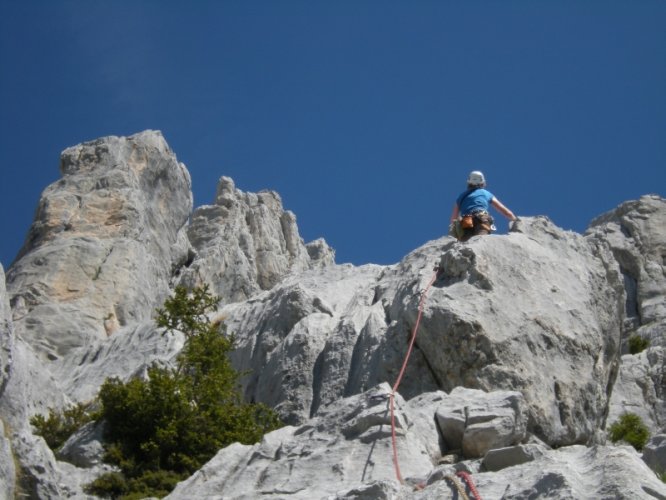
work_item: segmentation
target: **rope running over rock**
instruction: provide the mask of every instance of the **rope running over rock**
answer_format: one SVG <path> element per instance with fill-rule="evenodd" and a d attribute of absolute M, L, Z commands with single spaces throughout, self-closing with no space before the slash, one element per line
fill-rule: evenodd
<path fill-rule="evenodd" d="M 458 492 L 461 499 L 464 500 L 470 500 L 466 492 L 464 487 L 460 481 L 456 476 L 448 475 L 443 477 L 450 481 L 454 486 Z"/>
<path fill-rule="evenodd" d="M 393 459 L 396 476 L 400 484 L 404 484 L 400 469 L 397 448 L 397 444 L 395 418 L 395 395 L 405 372 L 407 364 L 412 352 L 422 315 L 425 301 L 428 291 L 437 279 L 441 271 L 440 267 L 436 267 L 435 272 L 428 284 L 422 293 L 419 303 L 417 317 L 411 337 L 408 349 L 402 366 L 396 381 L 392 389 L 389 399 L 391 426 L 391 431 L 393 454 Z M 465 482 L 474 496 L 475 500 L 482 500 L 469 473 L 461 471 L 456 474 L 461 477 Z M 458 479 L 454 476 L 446 476 L 446 478 L 452 481 L 463 500 L 469 500 L 464 488 Z"/>
<path fill-rule="evenodd" d="M 464 471 L 459 471 L 455 474 L 462 478 L 465 482 L 476 500 L 481 500 L 481 497 L 478 492 L 470 474 Z"/>
<path fill-rule="evenodd" d="M 418 313 L 416 321 L 405 358 L 397 379 L 393 387 L 389 398 L 390 406 L 391 429 L 393 453 L 393 461 L 397 479 L 402 484 L 404 484 L 399 465 L 397 446 L 395 418 L 394 404 L 395 394 L 403 377 L 410 356 L 412 351 L 423 310 L 423 306 L 428 292 L 430 288 L 436 280 L 438 275 L 438 269 L 437 269 L 421 296 L 418 308 Z"/>

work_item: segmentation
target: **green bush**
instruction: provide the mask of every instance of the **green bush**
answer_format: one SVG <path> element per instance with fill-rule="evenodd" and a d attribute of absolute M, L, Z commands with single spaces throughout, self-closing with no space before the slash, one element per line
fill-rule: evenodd
<path fill-rule="evenodd" d="M 125 478 L 120 472 L 110 472 L 103 474 L 85 487 L 85 491 L 90 494 L 103 497 L 118 498 L 128 493 L 129 491 L 129 487 Z"/>
<path fill-rule="evenodd" d="M 649 438 L 649 430 L 638 415 L 631 413 L 625 413 L 617 421 L 612 424 L 609 430 L 609 436 L 612 442 L 617 442 L 621 440 L 629 444 L 639 451 L 645 446 Z"/>
<path fill-rule="evenodd" d="M 233 337 L 226 335 L 224 328 L 209 321 L 206 312 L 220 302 L 204 287 L 189 293 L 181 286 L 157 313 L 157 324 L 169 330 L 178 329 L 186 335 L 186 342 L 174 368 L 167 368 L 154 365 L 149 369 L 147 379 L 133 379 L 125 383 L 115 378 L 107 380 L 100 389 L 99 398 L 102 405 L 102 417 L 106 420 L 105 437 L 107 443 L 105 461 L 120 467 L 123 480 L 103 476 L 90 486 L 97 494 L 128 499 L 139 494 L 145 496 L 163 496 L 173 489 L 176 483 L 197 470 L 220 449 L 234 442 L 249 444 L 259 441 L 264 434 L 279 427 L 280 423 L 275 413 L 265 405 L 244 403 L 239 388 L 239 374 L 231 365 L 228 355 L 233 348 Z"/>
<path fill-rule="evenodd" d="M 629 352 L 632 354 L 637 354 L 641 352 L 649 347 L 650 343 L 649 339 L 645 339 L 639 335 L 633 335 L 629 337 L 628 342 Z"/>
<path fill-rule="evenodd" d="M 41 415 L 36 415 L 31 418 L 30 423 L 36 428 L 36 434 L 42 436 L 51 449 L 55 451 L 61 447 L 70 436 L 84 425 L 89 422 L 96 419 L 98 415 L 91 411 L 91 403 L 80 403 L 61 412 L 55 410 L 50 407 L 48 417 Z"/>

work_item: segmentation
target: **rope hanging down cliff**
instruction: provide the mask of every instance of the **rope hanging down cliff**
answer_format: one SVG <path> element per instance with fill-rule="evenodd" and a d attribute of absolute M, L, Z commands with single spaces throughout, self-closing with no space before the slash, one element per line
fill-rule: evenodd
<path fill-rule="evenodd" d="M 393 453 L 393 459 L 396 477 L 400 484 L 404 484 L 400 469 L 397 449 L 397 445 L 394 402 L 396 393 L 402 379 L 414 345 L 419 326 L 423 311 L 423 307 L 429 290 L 440 275 L 441 269 L 438 265 L 433 275 L 428 284 L 422 293 L 419 303 L 417 317 L 410 340 L 407 352 L 400 371 L 395 383 L 389 396 L 389 400 L 391 427 L 391 433 Z M 467 484 L 474 496 L 476 500 L 482 500 L 476 489 L 472 479 L 468 473 L 457 473 Z"/>
<path fill-rule="evenodd" d="M 393 453 L 393 459 L 396 477 L 402 485 L 404 482 L 401 473 L 398 459 L 396 433 L 394 405 L 395 394 L 399 386 L 405 371 L 409 358 L 411 354 L 420 322 L 423 310 L 423 306 L 428 292 L 430 288 L 437 279 L 439 272 L 439 268 L 436 268 L 435 272 L 422 294 L 419 302 L 417 318 L 410 341 L 408 349 L 399 374 L 390 394 L 389 399 L 391 426 L 391 430 Z"/>

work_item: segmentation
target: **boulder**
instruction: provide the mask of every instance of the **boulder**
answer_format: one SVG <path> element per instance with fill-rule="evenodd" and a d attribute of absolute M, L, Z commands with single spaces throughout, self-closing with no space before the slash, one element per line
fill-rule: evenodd
<path fill-rule="evenodd" d="M 520 392 L 498 391 L 489 393 L 479 390 L 457 387 L 447 397 L 442 400 L 436 411 L 436 419 L 448 450 L 462 450 L 464 458 L 481 458 L 490 450 L 518 444 L 526 438 L 525 400 Z"/>
<path fill-rule="evenodd" d="M 543 456 L 547 451 L 544 447 L 537 444 L 526 444 L 488 450 L 481 463 L 482 469 L 488 471 L 498 471 L 510 467 L 533 461 Z"/>
<path fill-rule="evenodd" d="M 102 420 L 101 422 L 90 422 L 86 424 L 72 435 L 67 440 L 57 452 L 58 459 L 72 464 L 78 467 L 89 468 L 103 463 L 104 450 L 103 439 L 105 424 Z"/>

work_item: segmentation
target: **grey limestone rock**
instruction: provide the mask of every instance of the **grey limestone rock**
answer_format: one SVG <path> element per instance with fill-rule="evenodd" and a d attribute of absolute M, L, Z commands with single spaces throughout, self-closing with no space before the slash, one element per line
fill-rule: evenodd
<path fill-rule="evenodd" d="M 181 333 L 165 334 L 150 321 L 155 310 L 176 285 L 209 285 L 225 302 L 216 314 L 238 341 L 232 360 L 236 368 L 249 373 L 241 380 L 245 398 L 275 407 L 287 424 L 254 445 L 232 444 L 175 489 L 170 498 L 239 498 L 423 499 L 451 497 L 451 476 L 460 471 L 472 473 L 482 498 L 666 498 L 666 489 L 632 448 L 602 446 L 605 426 L 623 411 L 634 410 L 657 432 L 665 423 L 666 200 L 654 195 L 626 203 L 594 220 L 585 236 L 562 230 L 545 217 L 523 217 L 510 234 L 473 238 L 464 245 L 446 237 L 428 242 L 392 266 L 335 265 L 333 250 L 321 239 L 305 244 L 299 234 L 294 214 L 284 209 L 277 192 L 243 193 L 226 177 L 221 177 L 213 204 L 193 209 L 189 175 L 158 132 L 147 131 L 127 138 L 107 137 L 64 150 L 61 159 L 62 178 L 45 190 L 23 249 L 0 285 L 0 496 L 20 490 L 33 498 L 86 498 L 81 486 L 108 468 L 99 464 L 99 428 L 84 428 L 55 456 L 29 426 L 30 416 L 91 399 L 108 376 L 142 377 L 152 362 L 171 364 L 184 343 Z M 392 455 L 388 397 L 401 372 L 404 376 L 395 390 L 398 454 L 405 485 L 397 482 Z M 629 334 L 649 339 L 651 347 L 639 355 L 624 355 Z M 417 321 L 420 326 L 408 364 L 401 370 Z"/>
<path fill-rule="evenodd" d="M 397 437 L 397 455 L 404 484 L 398 483 L 392 457 L 388 396 L 392 389 L 385 383 L 361 394 L 339 400 L 321 409 L 318 415 L 300 426 L 285 427 L 266 435 L 261 443 L 254 445 L 234 444 L 222 450 L 201 469 L 179 485 L 167 498 L 171 500 L 195 498 L 224 498 L 230 500 L 257 498 L 329 499 L 342 500 L 383 498 L 392 500 L 457 498 L 451 479 L 459 471 L 468 472 L 481 498 L 581 498 L 654 499 L 666 498 L 666 487 L 645 464 L 631 447 L 574 446 L 551 450 L 542 445 L 531 444 L 489 450 L 483 460 L 467 460 L 448 466 L 437 466 L 425 443 L 433 438 L 436 411 L 445 404 L 445 394 L 438 392 L 424 394 L 407 402 L 396 393 Z M 459 477 L 462 487 L 470 491 Z"/>
<path fill-rule="evenodd" d="M 666 346 L 666 229 L 666 199 L 656 195 L 646 195 L 637 200 L 626 202 L 593 220 L 584 236 L 596 246 L 608 248 L 620 268 L 626 290 L 625 311 L 625 320 L 623 324 L 623 352 L 627 352 L 626 343 L 630 336 L 637 335 L 649 341 L 650 349 L 638 355 L 623 355 L 617 384 L 612 394 L 609 418 L 611 422 L 627 411 L 638 414 L 652 430 L 666 430 L 666 358 L 663 351 Z"/>
<path fill-rule="evenodd" d="M 479 390 L 457 387 L 441 402 L 436 412 L 437 422 L 449 450 L 461 450 L 465 458 L 481 458 L 490 450 L 518 444 L 526 438 L 525 402 L 521 392 L 497 391 L 489 393 Z"/>
<path fill-rule="evenodd" d="M 427 243 L 394 266 L 332 266 L 311 270 L 282 280 L 279 285 L 244 302 L 225 306 L 221 312 L 239 344 L 233 360 L 239 369 L 252 371 L 245 383 L 246 398 L 275 406 L 289 423 L 297 425 L 337 398 L 362 392 L 377 384 L 396 380 L 417 316 L 420 299 L 433 273 L 432 268 L 441 261 L 444 270 L 429 291 L 413 353 L 399 391 L 409 398 L 439 389 L 451 392 L 457 385 L 489 391 L 499 390 L 522 391 L 527 409 L 527 430 L 552 445 L 595 442 L 605 421 L 609 391 L 617 372 L 625 293 L 617 266 L 601 260 L 582 236 L 559 229 L 544 218 L 523 219 L 521 233 L 474 239 L 463 245 L 446 238 Z"/>
<path fill-rule="evenodd" d="M 638 354 L 626 354 L 621 357 L 621 364 L 610 402 L 608 422 L 612 423 L 616 421 L 625 413 L 637 414 L 653 433 L 666 429 L 666 350 L 662 347 L 652 347 Z"/>
<path fill-rule="evenodd" d="M 388 403 L 390 390 L 389 384 L 383 384 L 365 393 L 340 400 L 323 409 L 318 416 L 299 427 L 285 427 L 266 435 L 261 443 L 253 446 L 234 444 L 222 450 L 199 471 L 178 486 L 167 498 L 171 499 L 210 498 L 210 494 L 230 499 L 271 498 L 290 498 L 297 499 L 326 498 L 355 485 L 359 490 L 342 494 L 344 498 L 361 498 L 370 491 L 385 492 L 391 499 L 393 486 L 387 490 L 382 486 L 369 487 L 368 483 L 394 480 L 395 474 L 392 459 L 390 420 Z M 427 450 L 411 422 L 409 405 L 396 395 L 397 436 L 402 474 L 406 477 L 422 474 L 433 466 Z"/>
<path fill-rule="evenodd" d="M 666 474 L 666 434 L 658 434 L 660 435 L 653 436 L 643 449 L 642 457 L 645 463 L 657 474 Z"/>
<path fill-rule="evenodd" d="M 652 341 L 652 345 L 665 345 L 666 301 L 662 300 L 666 292 L 666 208 L 666 199 L 656 195 L 645 195 L 638 200 L 625 202 L 613 210 L 594 219 L 585 234 L 588 239 L 607 245 L 611 250 L 620 267 L 628 291 L 625 305 L 628 319 L 633 321 L 637 333 L 648 336 Z M 656 324 L 661 325 L 656 332 L 651 329 Z"/>
<path fill-rule="evenodd" d="M 195 210 L 188 231 L 189 238 L 196 252 L 196 256 L 181 278 L 181 283 L 189 287 L 207 285 L 226 302 L 242 301 L 263 290 L 268 290 L 274 286 L 287 274 L 332 264 L 334 259 L 334 251 L 321 239 L 305 245 L 299 235 L 295 216 L 292 212 L 283 210 L 281 197 L 273 191 L 263 191 L 259 193 L 245 193 L 236 188 L 232 179 L 223 176 L 219 181 L 214 204 L 200 207 Z"/>
<path fill-rule="evenodd" d="M 62 178 L 48 187 L 42 195 L 34 221 L 22 249 L 7 275 L 7 286 L 11 301 L 16 333 L 45 358 L 56 359 L 94 339 L 102 339 L 112 334 L 115 327 L 150 319 L 154 308 L 166 297 L 173 272 L 186 261 L 189 248 L 184 227 L 192 207 L 191 182 L 186 168 L 178 161 L 159 132 L 148 131 L 129 137 L 108 137 L 66 149 L 62 154 L 60 167 Z"/>
<path fill-rule="evenodd" d="M 599 445 L 591 447 L 576 445 L 554 450 L 548 450 L 528 461 L 494 472 L 473 473 L 472 478 L 481 497 L 485 499 L 567 499 L 574 500 L 592 498 L 623 500 L 641 499 L 645 500 L 666 499 L 666 487 L 642 461 L 636 452 L 631 447 L 608 447 Z M 454 493 L 451 483 L 445 480 L 439 480 L 430 484 L 424 490 L 410 494 L 407 498 L 418 500 L 432 500 L 451 497 Z"/>
<path fill-rule="evenodd" d="M 0 419 L 0 498 L 4 498 L 9 499 L 14 497 L 16 482 L 16 469 L 13 458 L 10 439 L 6 436 L 3 422 Z"/>
<path fill-rule="evenodd" d="M 11 317 L 11 313 L 5 287 L 5 277 L 3 268 L 0 264 L 0 398 L 4 392 L 6 385 L 9 379 L 12 361 L 12 355 L 14 344 L 14 338 Z M 2 418 L 0 418 L 0 498 L 12 498 L 14 495 L 16 474 L 10 440 L 8 435 L 6 435 L 4 423 Z"/>
<path fill-rule="evenodd" d="M 57 452 L 58 459 L 68 462 L 76 466 L 84 468 L 88 468 L 99 465 L 103 462 L 104 449 L 103 445 L 104 421 L 100 422 L 89 422 L 71 436 L 69 438 Z"/>
<path fill-rule="evenodd" d="M 14 339 L 13 326 L 11 316 L 11 311 L 5 283 L 5 276 L 3 267 L 0 264 L 0 397 L 8 380 L 12 361 L 12 354 L 14 343 Z"/>
<path fill-rule="evenodd" d="M 71 400 L 81 402 L 88 402 L 95 397 L 100 387 L 107 378 L 116 377 L 122 380 L 145 376 L 148 368 L 155 362 L 169 366 L 180 351 L 184 343 L 184 335 L 180 332 L 175 331 L 167 333 L 152 322 L 144 322 L 125 327 L 108 339 L 95 341 L 86 346 L 71 351 L 67 357 L 51 364 L 51 371 L 58 381 L 60 386 Z"/>
<path fill-rule="evenodd" d="M 542 456 L 546 453 L 546 449 L 542 446 L 535 444 L 526 444 L 524 445 L 519 445 L 502 448 L 492 449 L 487 452 L 484 457 L 481 464 L 483 470 L 490 471 L 498 471 L 502 469 L 532 461 Z"/>

